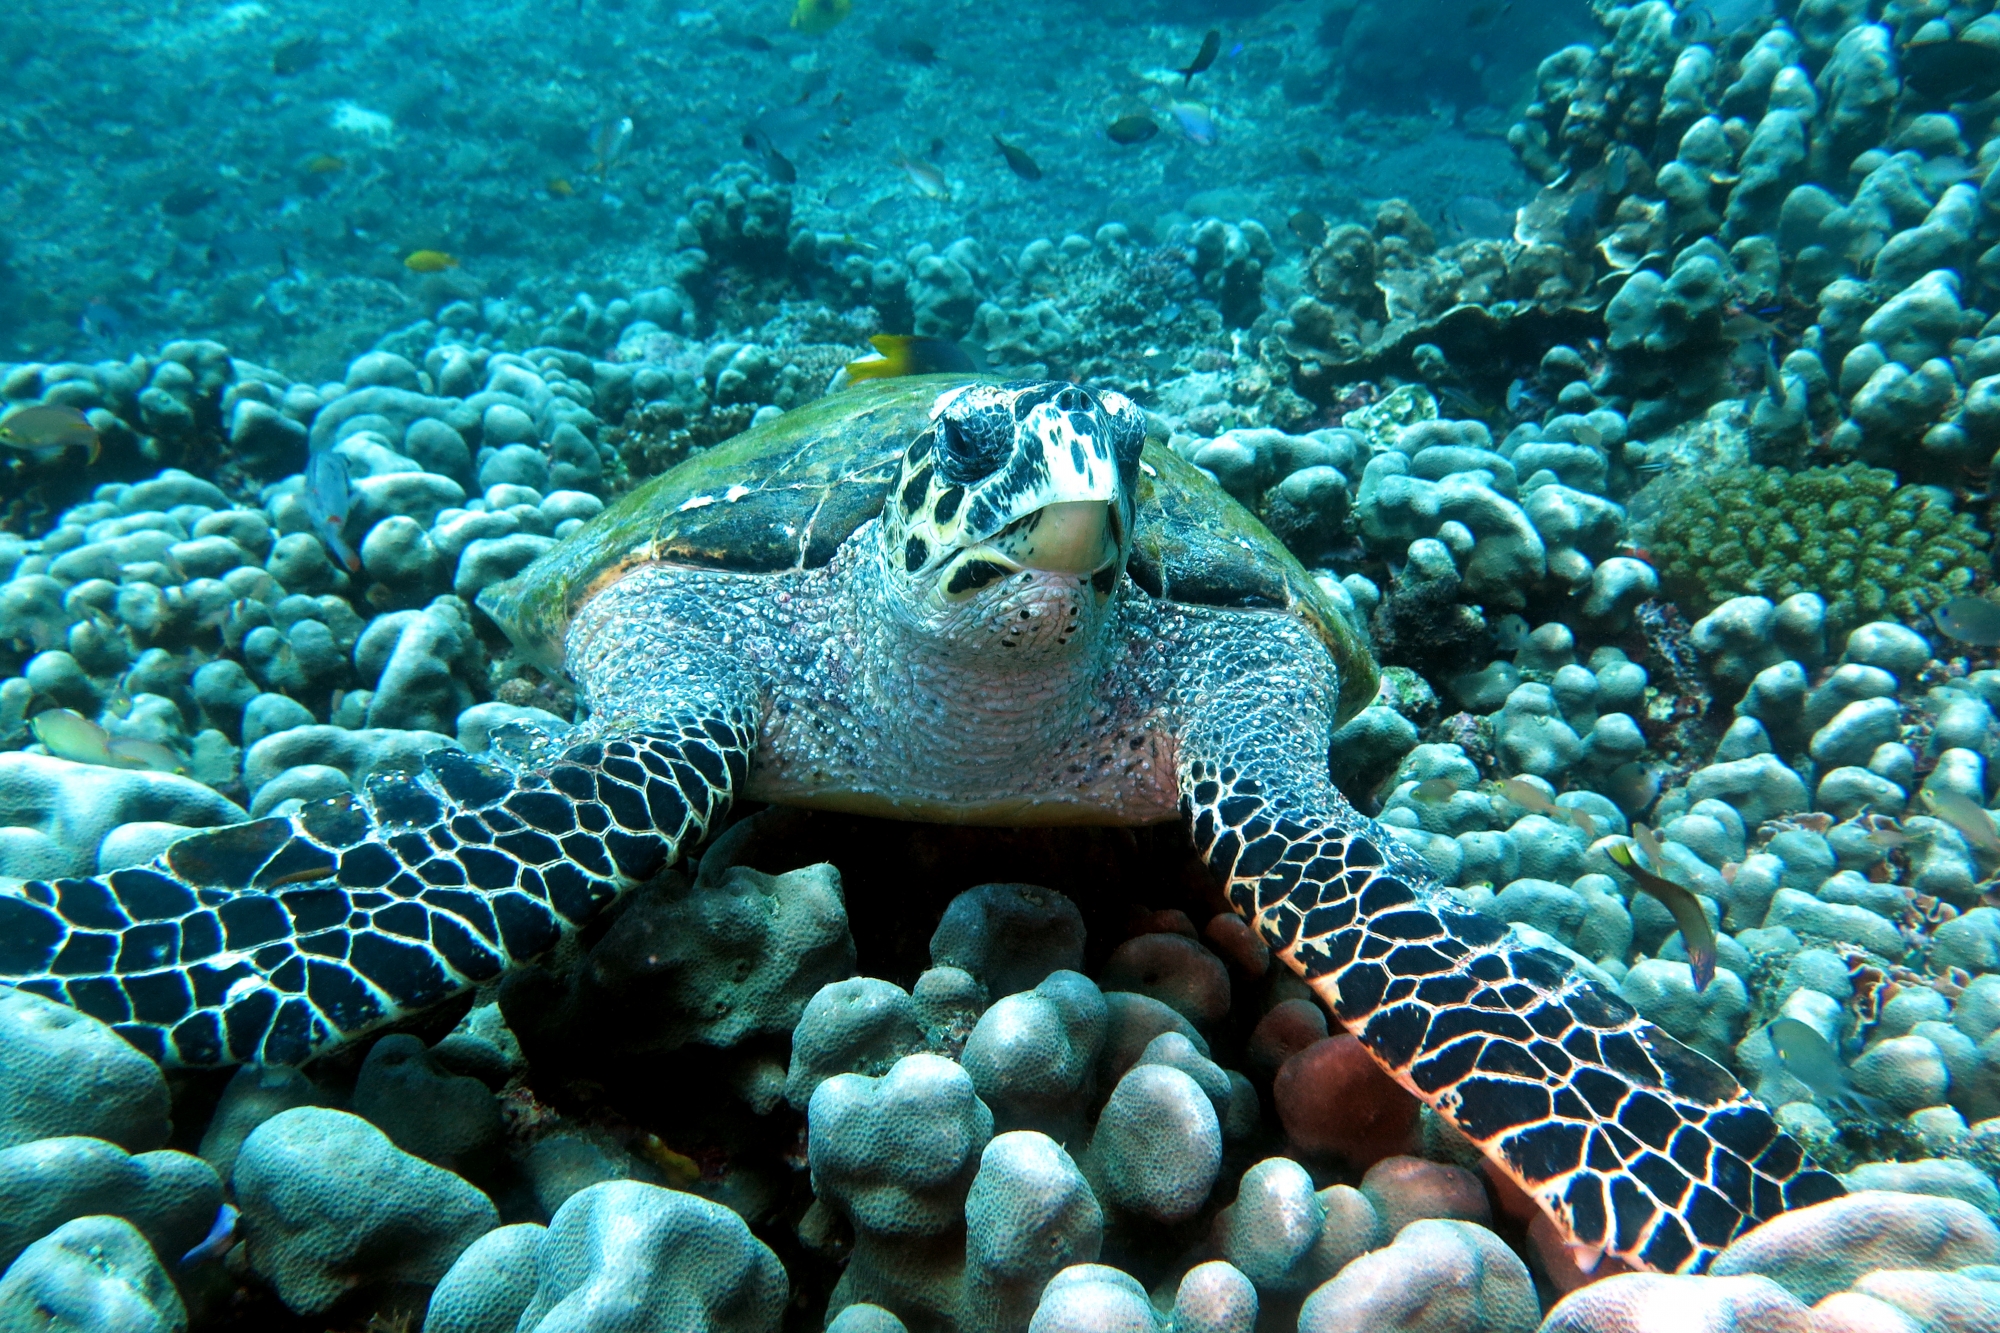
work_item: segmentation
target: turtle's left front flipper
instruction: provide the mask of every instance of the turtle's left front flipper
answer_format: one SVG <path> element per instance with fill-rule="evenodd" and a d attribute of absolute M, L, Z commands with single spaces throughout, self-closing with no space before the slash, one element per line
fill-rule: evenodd
<path fill-rule="evenodd" d="M 291 1065 L 485 980 L 535 955 L 696 843 L 725 811 L 745 771 L 755 735 L 748 701 L 597 727 L 590 738 L 547 746 L 518 763 L 446 749 L 427 755 L 421 773 L 373 776 L 362 794 L 314 803 L 299 812 L 187 836 L 147 866 L 0 890 L 0 979 L 99 1017 L 164 1064 L 218 1066 L 247 1061 Z"/>
<path fill-rule="evenodd" d="M 1392 1077 L 1448 1119 L 1540 1204 L 1584 1259 L 1599 1251 L 1658 1272 L 1699 1271 L 1736 1235 L 1770 1216 L 1845 1193 L 1722 1067 L 1683 1046 L 1558 954 L 1524 944 L 1507 927 L 1465 907 L 1432 878 L 1412 851 L 1347 805 L 1326 774 L 1334 701 L 1300 644 L 1288 652 L 1270 641 L 1294 632 L 1274 618 L 1255 641 L 1238 644 L 1229 656 L 1247 669 L 1190 682 L 1179 744 L 1181 806 L 1197 848 L 1223 880 L 1231 903 L 1314 989 Z"/>

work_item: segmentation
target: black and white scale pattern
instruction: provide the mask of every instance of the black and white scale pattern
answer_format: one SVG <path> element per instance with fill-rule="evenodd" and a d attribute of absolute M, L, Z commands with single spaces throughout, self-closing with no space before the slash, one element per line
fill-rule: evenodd
<path fill-rule="evenodd" d="M 420 774 L 375 775 L 362 795 L 317 802 L 290 816 L 266 818 L 181 839 L 153 864 L 94 877 L 31 882 L 0 896 L 0 978 L 98 1017 L 164 1065 L 213 1066 L 244 1062 L 293 1066 L 404 1013 L 421 1009 L 539 954 L 629 886 L 655 873 L 726 810 L 754 738 L 746 717 L 684 718 L 565 748 L 551 761 L 524 768 L 450 749 L 430 753 Z"/>
<path fill-rule="evenodd" d="M 1198 847 L 1225 877 L 1231 902 L 1329 1005 L 1397 1081 L 1443 1114 L 1560 1223 L 1572 1244 L 1663 1272 L 1698 1272 L 1737 1235 L 1772 1216 L 1845 1193 L 1723 1068 L 1677 1042 L 1553 952 L 1521 946 L 1503 925 L 1453 902 L 1383 830 L 1344 807 L 1321 819 L 1301 818 L 1266 797 L 1257 778 L 1228 764 L 1198 761 L 1184 769 L 1184 806 Z"/>

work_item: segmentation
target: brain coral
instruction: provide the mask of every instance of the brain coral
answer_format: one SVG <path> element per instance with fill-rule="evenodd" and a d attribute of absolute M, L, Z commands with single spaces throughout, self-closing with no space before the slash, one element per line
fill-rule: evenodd
<path fill-rule="evenodd" d="M 1776 600 L 1807 591 L 1825 599 L 1830 631 L 1888 616 L 1912 618 L 1971 588 L 1988 566 L 1983 550 L 1985 538 L 1968 515 L 1953 513 L 1936 488 L 1897 486 L 1893 473 L 1857 464 L 1792 472 L 1776 467 L 1731 469 L 1682 482 L 1665 498 L 1649 546 L 1670 592 L 1707 608 L 1735 596 L 1754 595 Z"/>

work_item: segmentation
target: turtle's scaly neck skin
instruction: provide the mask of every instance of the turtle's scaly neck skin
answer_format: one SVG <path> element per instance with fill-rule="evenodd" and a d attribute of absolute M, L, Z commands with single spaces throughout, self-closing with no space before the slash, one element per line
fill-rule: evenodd
<path fill-rule="evenodd" d="M 592 700 L 603 708 L 645 693 L 662 662 L 670 679 L 692 644 L 718 644 L 760 679 L 764 723 L 742 795 L 768 802 L 936 822 L 987 824 L 1152 824 L 1178 817 L 1172 737 L 1159 710 L 1173 679 L 1167 648 L 1182 614 L 1154 603 L 1126 581 L 1099 613 L 1099 632 L 1015 666 L 1003 648 L 981 654 L 923 642 L 881 609 L 869 546 L 855 540 L 824 569 L 765 576 L 660 566 L 637 569 L 586 605 L 571 634 L 571 660 L 587 653 L 605 664 L 589 674 Z M 1003 627 L 1027 604 L 1057 599 L 1001 596 L 993 604 Z"/>
<path fill-rule="evenodd" d="M 865 529 L 853 545 L 853 558 L 829 570 L 836 611 L 860 657 L 857 692 L 874 715 L 887 723 L 878 740 L 916 786 L 945 790 L 963 780 L 957 754 L 968 736 L 982 737 L 980 752 L 994 757 L 1050 754 L 1093 724 L 1091 716 L 1105 694 L 1101 680 L 1113 641 L 1106 631 L 1117 614 L 1114 600 L 1098 596 L 1083 576 L 1020 570 L 964 603 L 918 612 L 894 594 L 879 545 Z"/>

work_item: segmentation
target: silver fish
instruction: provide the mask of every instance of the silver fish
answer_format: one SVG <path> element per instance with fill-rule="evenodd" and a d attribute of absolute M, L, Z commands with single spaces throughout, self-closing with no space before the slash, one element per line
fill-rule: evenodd
<path fill-rule="evenodd" d="M 1463 194 L 1454 198 L 1439 211 L 1447 233 L 1454 240 L 1486 239 L 1503 240 L 1512 237 L 1516 223 L 1517 210 L 1487 196 L 1476 194 Z"/>
<path fill-rule="evenodd" d="M 311 453 L 305 471 L 305 505 L 315 531 L 332 554 L 350 571 L 360 571 L 360 559 L 343 539 L 342 532 L 350 511 L 351 493 L 348 464 L 344 456 L 330 450 Z"/>
<path fill-rule="evenodd" d="M 1186 139 L 1199 145 L 1210 146 L 1218 142 L 1220 133 L 1208 109 L 1198 104 L 1183 102 L 1173 102 L 1169 107 L 1170 113 Z"/>
<path fill-rule="evenodd" d="M 2000 604 L 1984 597 L 1961 596 L 1951 599 L 1932 612 L 1932 619 L 1941 631 L 1959 641 L 1980 646 L 2000 645 Z"/>
<path fill-rule="evenodd" d="M 1726 37 L 1749 29 L 1769 19 L 1774 8 L 1770 0 L 1693 0 L 1680 8 L 1673 25 L 1673 36 L 1682 43 L 1703 42 L 1714 36 Z"/>
<path fill-rule="evenodd" d="M 97 461 L 101 451 L 101 437 L 82 410 L 66 404 L 35 404 L 15 410 L 0 418 L 0 445 L 28 453 L 53 455 L 74 446 L 87 449 L 87 466 Z"/>
<path fill-rule="evenodd" d="M 1686 9 L 1680 12 L 1673 22 L 1670 31 L 1675 40 L 1685 43 L 1694 43 L 1703 41 L 1714 31 L 1715 22 L 1705 5 L 1691 5 Z"/>
<path fill-rule="evenodd" d="M 1787 1072 L 1811 1089 L 1815 1097 L 1835 1105 L 1847 1105 L 1870 1111 L 1878 1109 L 1878 1104 L 1852 1087 L 1847 1070 L 1832 1047 L 1819 1032 L 1807 1024 L 1791 1018 L 1778 1018 L 1766 1027 L 1767 1036 Z"/>
<path fill-rule="evenodd" d="M 620 117 L 602 122 L 595 128 L 591 137 L 591 146 L 595 160 L 593 170 L 600 178 L 607 176 L 610 171 L 623 157 L 631 139 L 634 127 L 631 117 Z"/>

